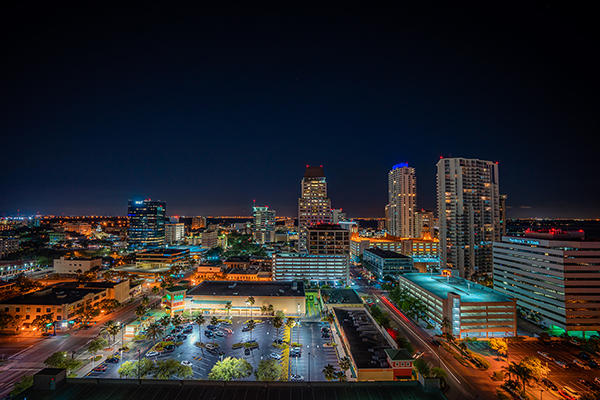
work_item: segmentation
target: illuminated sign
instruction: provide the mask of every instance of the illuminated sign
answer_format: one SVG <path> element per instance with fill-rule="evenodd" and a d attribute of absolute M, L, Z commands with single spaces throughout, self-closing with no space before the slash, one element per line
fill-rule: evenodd
<path fill-rule="evenodd" d="M 522 244 L 535 245 L 540 245 L 540 242 L 536 240 L 524 239 L 511 238 L 507 238 L 508 241 L 512 243 Z"/>
<path fill-rule="evenodd" d="M 408 167 L 408 162 L 401 162 L 403 163 L 399 163 L 393 166 L 392 169 L 394 169 Z"/>

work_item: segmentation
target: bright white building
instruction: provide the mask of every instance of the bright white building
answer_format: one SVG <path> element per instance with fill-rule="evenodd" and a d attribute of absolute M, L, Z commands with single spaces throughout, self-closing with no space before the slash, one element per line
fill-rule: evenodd
<path fill-rule="evenodd" d="M 175 244 L 181 243 L 185 238 L 185 225 L 182 223 L 166 223 L 165 226 L 165 235 L 166 243 L 170 245 Z"/>
<path fill-rule="evenodd" d="M 399 237 L 416 237 L 415 213 L 416 211 L 416 180 L 415 169 L 408 166 L 408 163 L 400 163 L 393 166 L 388 175 L 388 202 L 386 209 L 387 230 L 391 235 Z"/>
<path fill-rule="evenodd" d="M 293 253 L 281 253 L 273 256 L 273 279 L 286 281 L 293 280 L 304 280 L 326 282 L 331 282 L 340 281 L 347 282 L 349 277 L 349 263 L 347 255 L 313 255 Z"/>

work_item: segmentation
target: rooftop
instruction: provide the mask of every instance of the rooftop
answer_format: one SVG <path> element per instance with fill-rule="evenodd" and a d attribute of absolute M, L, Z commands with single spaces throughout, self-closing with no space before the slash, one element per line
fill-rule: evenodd
<path fill-rule="evenodd" d="M 405 349 L 386 349 L 385 352 L 389 358 L 393 361 L 413 360 L 412 355 L 412 354 Z"/>
<path fill-rule="evenodd" d="M 455 293 L 460 295 L 461 303 L 470 302 L 511 302 L 512 298 L 492 289 L 486 287 L 459 277 L 446 277 L 439 275 L 434 275 L 427 273 L 408 273 L 400 276 L 399 279 L 406 279 L 410 281 L 440 298 L 445 299 L 447 298 L 448 293 Z"/>
<path fill-rule="evenodd" d="M 342 227 L 338 224 L 321 223 L 317 223 L 317 224 L 307 227 L 308 232 L 309 231 L 313 231 L 324 230 L 322 231 L 329 230 L 336 230 L 343 231 L 347 232 L 347 230 Z"/>
<path fill-rule="evenodd" d="M 235 296 L 244 296 L 301 297 L 305 297 L 304 287 L 304 283 L 300 281 L 264 282 L 217 281 L 204 281 L 186 293 L 191 296 L 198 295 Z"/>
<path fill-rule="evenodd" d="M 354 289 L 320 289 L 321 297 L 326 304 L 362 304 L 362 300 L 359 296 Z"/>
<path fill-rule="evenodd" d="M 182 254 L 189 253 L 189 249 L 161 248 L 156 249 L 152 249 L 143 251 L 136 253 L 136 256 L 165 256 L 165 257 Z"/>
<path fill-rule="evenodd" d="M 56 390 L 52 391 L 31 388 L 17 397 L 17 399 L 42 400 L 59 398 L 64 400 L 79 399 L 95 400 L 106 399 L 116 400 L 179 399 L 243 400 L 316 399 L 366 399 L 377 400 L 381 399 L 406 400 L 440 400 L 445 398 L 440 393 L 425 393 L 418 382 L 312 382 L 308 383 L 278 382 L 227 382 L 180 380 L 165 380 L 145 379 L 140 381 L 125 379 L 67 379 L 65 384 L 57 385 Z"/>
<path fill-rule="evenodd" d="M 313 166 L 307 165 L 306 168 L 304 175 L 305 179 L 307 177 L 311 178 L 312 177 L 316 178 L 320 177 L 324 177 L 324 170 L 322 165 L 320 166 Z"/>
<path fill-rule="evenodd" d="M 26 305 L 56 305 L 69 304 L 80 300 L 89 294 L 101 293 L 105 289 L 95 288 L 74 288 L 59 284 L 58 285 L 50 286 L 37 291 L 6 300 L 1 304 Z"/>
<path fill-rule="evenodd" d="M 363 250 L 382 258 L 389 259 L 410 259 L 410 257 L 404 255 L 393 251 L 385 250 L 375 247 L 374 247 Z"/>
<path fill-rule="evenodd" d="M 358 368 L 389 368 L 386 355 L 385 350 L 392 347 L 374 324 L 368 313 L 365 309 L 352 309 L 334 308 L 334 312 L 343 330 L 349 345 L 353 360 Z"/>

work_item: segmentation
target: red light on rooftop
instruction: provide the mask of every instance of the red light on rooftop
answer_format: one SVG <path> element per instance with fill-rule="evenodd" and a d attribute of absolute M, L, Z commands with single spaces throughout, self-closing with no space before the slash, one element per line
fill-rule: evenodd
<path fill-rule="evenodd" d="M 306 164 L 306 168 L 309 168 L 311 166 L 308 164 Z"/>
<path fill-rule="evenodd" d="M 320 168 L 323 168 L 323 165 L 320 165 Z"/>
<path fill-rule="evenodd" d="M 444 157 L 440 155 L 439 159 L 443 159 Z"/>

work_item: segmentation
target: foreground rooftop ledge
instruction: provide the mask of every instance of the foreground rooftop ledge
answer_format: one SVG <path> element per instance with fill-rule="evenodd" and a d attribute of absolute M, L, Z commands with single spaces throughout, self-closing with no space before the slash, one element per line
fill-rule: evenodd
<path fill-rule="evenodd" d="M 421 389 L 421 384 L 417 381 L 378 381 L 344 382 L 326 381 L 304 382 L 287 382 L 233 381 L 193 380 L 171 380 L 149 379 L 121 379 L 99 378 L 66 378 L 67 385 L 85 384 L 92 385 L 147 385 L 170 386 L 189 386 L 238 387 L 311 387 L 315 388 L 328 387 L 399 387 L 404 386 L 408 388 L 416 388 Z"/>

